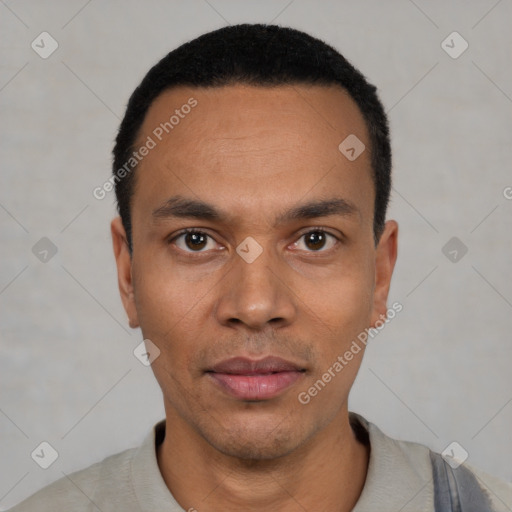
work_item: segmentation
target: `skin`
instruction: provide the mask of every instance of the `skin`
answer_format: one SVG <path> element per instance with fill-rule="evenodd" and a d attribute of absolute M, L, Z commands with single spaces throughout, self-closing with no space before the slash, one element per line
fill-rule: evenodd
<path fill-rule="evenodd" d="M 157 451 L 158 464 L 167 486 L 184 510 L 213 511 L 349 511 L 354 507 L 365 483 L 370 449 L 358 442 L 348 422 L 347 399 L 363 357 L 363 349 L 305 406 L 298 401 L 298 394 L 313 385 L 350 346 L 357 335 L 385 316 L 390 282 L 396 258 L 398 225 L 389 220 L 376 247 L 373 232 L 374 187 L 371 176 L 370 144 L 363 116 L 347 93 L 339 87 L 293 85 L 269 88 L 238 85 L 210 89 L 181 87 L 164 92 L 154 101 L 145 119 L 138 138 L 141 145 L 154 129 L 192 96 L 199 104 L 139 163 L 132 206 L 133 254 L 129 252 L 121 219 L 115 218 L 111 226 L 121 296 L 131 327 L 136 327 L 162 351 L 151 367 L 163 392 L 167 427 L 164 441 Z M 214 364 L 237 355 L 259 360 L 271 354 L 301 365 L 305 370 L 301 378 L 277 397 L 260 401 L 244 401 L 225 394 L 204 371 Z M 153 216 L 153 212 L 174 196 L 207 202 L 227 216 L 221 220 Z M 282 213 L 306 202 L 342 198 L 354 207 L 353 212 L 275 222 Z M 337 146 L 351 133 L 365 143 L 367 149 L 354 161 L 347 160 Z M 256 260 L 248 264 L 235 250 L 250 235 L 264 250 Z M 197 228 L 209 236 L 199 253 L 186 237 L 175 238 L 183 228 Z M 328 233 L 323 246 L 306 234 L 322 226 Z"/>

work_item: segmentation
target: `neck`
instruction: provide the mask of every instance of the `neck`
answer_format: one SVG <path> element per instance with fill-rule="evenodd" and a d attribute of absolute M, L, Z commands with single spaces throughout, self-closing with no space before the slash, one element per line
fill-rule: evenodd
<path fill-rule="evenodd" d="M 211 512 L 221 510 L 227 512 L 243 510 L 254 512 L 267 511 L 271 509 L 283 512 L 295 512 L 307 510 L 348 512 L 353 509 L 362 491 L 367 473 L 370 448 L 358 441 L 349 423 L 348 411 L 345 407 L 325 428 L 290 454 L 273 460 L 244 460 L 222 454 L 208 443 L 195 431 L 171 410 L 166 410 L 166 431 L 164 440 L 157 450 L 157 459 L 164 481 L 178 503 L 187 511 Z"/>

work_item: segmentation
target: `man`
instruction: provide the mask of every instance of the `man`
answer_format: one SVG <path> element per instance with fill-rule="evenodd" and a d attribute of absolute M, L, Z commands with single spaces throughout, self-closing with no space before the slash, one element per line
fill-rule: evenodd
<path fill-rule="evenodd" d="M 347 410 L 348 395 L 362 360 L 368 329 L 377 329 L 402 306 L 388 307 L 387 298 L 397 252 L 397 223 L 385 218 L 391 183 L 391 156 L 387 119 L 374 87 L 334 49 L 300 31 L 268 25 L 238 25 L 206 34 L 176 49 L 152 68 L 132 95 L 115 143 L 113 173 L 120 215 L 111 224 L 121 297 L 132 328 L 141 327 L 153 372 L 163 391 L 166 418 L 157 424 L 139 448 L 128 450 L 55 482 L 15 507 L 14 511 L 234 511 L 489 511 L 512 510 L 512 487 L 455 461 L 446 461 L 423 445 L 392 440 L 364 418 Z"/>

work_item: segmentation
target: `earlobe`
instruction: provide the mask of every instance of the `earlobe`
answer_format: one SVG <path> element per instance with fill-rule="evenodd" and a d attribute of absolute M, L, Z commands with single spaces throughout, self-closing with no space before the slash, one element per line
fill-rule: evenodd
<path fill-rule="evenodd" d="M 398 225 L 396 221 L 391 220 L 386 222 L 385 227 L 376 250 L 375 263 L 375 285 L 373 299 L 373 307 L 371 319 L 371 325 L 373 328 L 378 320 L 383 320 L 387 315 L 387 300 L 392 276 L 397 256 L 398 232 Z"/>
<path fill-rule="evenodd" d="M 129 249 L 125 230 L 120 217 L 115 217 L 111 223 L 111 231 L 114 255 L 116 262 L 118 277 L 118 284 L 122 302 L 128 317 L 130 327 L 135 328 L 139 327 L 137 312 L 135 305 L 132 272 L 132 258 Z"/>

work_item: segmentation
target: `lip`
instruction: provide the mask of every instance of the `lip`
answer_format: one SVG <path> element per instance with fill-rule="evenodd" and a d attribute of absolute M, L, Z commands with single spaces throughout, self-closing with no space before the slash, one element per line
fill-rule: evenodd
<path fill-rule="evenodd" d="M 254 360 L 242 357 L 236 357 L 221 362 L 213 366 L 207 373 L 218 386 L 224 391 L 235 398 L 252 401 L 267 400 L 278 396 L 304 376 L 305 369 L 296 364 L 278 357 L 269 356 L 259 360 Z"/>

